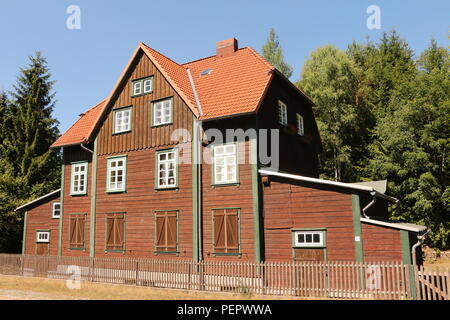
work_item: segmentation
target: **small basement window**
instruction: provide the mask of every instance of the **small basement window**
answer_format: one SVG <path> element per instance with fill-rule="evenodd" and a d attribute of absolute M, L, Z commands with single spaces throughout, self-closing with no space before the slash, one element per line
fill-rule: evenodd
<path fill-rule="evenodd" d="M 296 247 L 324 247 L 325 245 L 325 231 L 323 230 L 294 230 L 293 233 L 293 246 Z"/>
<path fill-rule="evenodd" d="M 38 231 L 36 235 L 36 241 L 39 243 L 48 243 L 50 240 L 50 232 L 48 231 Z"/>

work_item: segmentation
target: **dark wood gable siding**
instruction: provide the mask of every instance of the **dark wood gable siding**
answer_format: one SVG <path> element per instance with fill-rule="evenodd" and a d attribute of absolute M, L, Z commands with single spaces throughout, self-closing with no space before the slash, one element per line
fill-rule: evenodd
<path fill-rule="evenodd" d="M 176 128 L 184 128 L 191 132 L 192 126 L 192 113 L 188 107 L 163 76 L 153 64 L 149 58 L 141 52 L 132 66 L 119 95 L 115 101 L 112 110 L 127 106 L 132 106 L 131 132 L 124 133 L 113 135 L 113 112 L 110 111 L 102 125 L 98 137 L 98 154 L 103 155 L 126 152 L 168 145 L 178 141 L 171 141 L 171 135 Z M 166 98 L 167 97 L 173 97 L 173 125 L 166 125 L 158 127 L 151 127 L 151 102 L 155 100 Z M 153 75 L 153 93 L 143 95 L 136 97 L 131 97 L 131 80 L 141 78 Z M 191 139 L 186 139 L 181 142 L 189 142 Z"/>
<path fill-rule="evenodd" d="M 271 83 L 261 106 L 258 112 L 258 127 L 262 129 L 280 129 L 279 152 L 280 157 L 279 170 L 302 175 L 314 177 L 318 177 L 318 154 L 321 150 L 320 145 L 320 138 L 310 103 L 297 92 L 276 75 Z M 291 129 L 292 133 L 286 132 L 285 128 L 278 123 L 278 99 L 287 105 L 287 111 L 288 125 Z M 296 113 L 302 114 L 304 121 L 304 128 L 305 134 L 303 137 L 298 135 L 296 129 Z"/>

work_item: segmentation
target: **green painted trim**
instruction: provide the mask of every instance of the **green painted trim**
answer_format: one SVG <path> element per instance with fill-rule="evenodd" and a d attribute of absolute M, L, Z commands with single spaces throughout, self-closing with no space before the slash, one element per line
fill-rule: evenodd
<path fill-rule="evenodd" d="M 126 250 L 126 212 L 107 212 L 109 213 L 105 213 L 105 229 L 106 231 L 107 219 L 107 215 L 110 214 L 123 214 L 123 225 L 124 223 L 123 230 L 123 245 L 121 250 L 108 250 L 107 247 L 107 233 L 105 230 L 104 235 L 105 236 L 104 239 L 105 253 L 121 253 L 125 254 Z"/>
<path fill-rule="evenodd" d="M 74 215 L 84 215 L 84 221 L 83 230 L 84 228 L 83 235 L 83 248 L 71 248 L 70 245 L 70 231 L 69 229 L 68 246 L 68 250 L 76 250 L 85 251 L 86 249 L 86 230 L 87 220 L 86 222 L 87 217 L 87 213 L 69 213 L 69 216 Z M 70 223 L 69 226 L 70 228 Z"/>
<path fill-rule="evenodd" d="M 162 254 L 176 254 L 178 257 L 179 253 L 179 210 L 154 210 L 154 253 L 155 255 Z M 156 250 L 157 231 L 156 226 L 156 214 L 159 212 L 167 212 L 169 211 L 176 212 L 176 251 L 162 251 Z"/>
<path fill-rule="evenodd" d="M 234 186 L 240 186 L 240 180 L 239 159 L 239 143 L 238 141 L 234 141 L 232 142 L 228 142 L 218 145 L 211 145 L 211 171 L 212 169 L 211 176 L 211 186 L 215 188 L 215 187 Z M 236 181 L 224 183 L 216 183 L 215 178 L 215 148 L 221 146 L 229 145 L 230 144 L 234 144 L 235 146 L 236 154 L 235 159 L 236 157 Z"/>
<path fill-rule="evenodd" d="M 25 211 L 24 216 L 23 234 L 22 241 L 22 254 L 25 254 L 26 246 L 26 241 L 27 225 L 28 211 Z"/>
<path fill-rule="evenodd" d="M 130 94 L 131 98 L 134 98 L 149 94 L 153 93 L 154 89 L 154 75 L 150 75 L 150 76 L 141 77 L 136 79 L 131 80 L 131 92 Z M 143 85 L 144 80 L 148 80 L 146 79 L 151 79 L 152 81 L 152 86 L 151 91 L 144 93 L 144 83 Z M 141 93 L 135 95 L 134 92 L 134 83 L 136 83 L 137 82 L 141 82 Z"/>
<path fill-rule="evenodd" d="M 127 155 L 123 155 L 119 156 L 115 156 L 109 157 L 108 156 L 107 161 L 106 189 L 106 193 L 119 193 L 126 192 L 127 172 Z M 123 186 L 121 189 L 117 189 L 111 190 L 109 189 L 110 175 L 110 164 L 112 160 L 118 160 L 121 159 L 124 161 Z"/>
<path fill-rule="evenodd" d="M 410 278 L 409 280 L 410 282 L 410 288 L 412 299 L 415 300 L 417 299 L 417 290 L 415 280 L 415 270 L 412 261 L 412 256 L 410 248 L 410 243 L 409 232 L 405 230 L 400 230 L 400 236 L 402 248 L 402 261 L 404 265 L 409 265 L 410 270 L 409 274 Z"/>
<path fill-rule="evenodd" d="M 362 240 L 362 227 L 360 219 L 361 217 L 360 200 L 359 195 L 355 194 L 352 194 L 352 207 L 353 219 L 354 235 L 355 251 L 356 261 L 363 263 L 364 261 L 364 257 Z M 356 237 L 359 237 L 359 241 L 355 241 Z"/>
<path fill-rule="evenodd" d="M 260 187 L 260 177 L 258 171 L 258 138 L 250 140 L 250 144 L 252 160 L 257 163 L 251 163 L 252 175 L 252 194 L 253 216 L 254 257 L 255 262 L 258 263 L 262 261 L 263 252 L 263 248 L 261 236 L 261 210 L 260 201 L 262 194 Z"/>
<path fill-rule="evenodd" d="M 156 191 L 161 190 L 179 189 L 179 150 L 178 146 L 173 148 L 169 148 L 158 150 L 155 151 L 155 162 L 154 181 L 154 188 Z M 159 154 L 163 153 L 172 152 L 170 151 L 175 151 L 175 184 L 174 186 L 162 187 L 158 186 L 159 169 Z"/>
<path fill-rule="evenodd" d="M 167 96 L 169 97 L 159 98 L 161 99 L 152 100 L 150 103 L 150 113 L 149 111 L 150 117 L 150 127 L 153 128 L 165 126 L 173 124 L 174 116 L 173 96 Z M 160 102 L 164 101 L 166 100 L 171 100 L 171 117 L 170 122 L 159 124 L 155 124 L 154 113 L 154 104 Z"/>
<path fill-rule="evenodd" d="M 215 256 L 241 256 L 242 254 L 241 241 L 241 208 L 235 207 L 224 207 L 220 208 L 213 208 L 211 209 L 212 217 L 212 235 L 211 239 L 212 245 L 212 255 Z M 237 223 L 238 227 L 238 252 L 234 253 L 215 252 L 214 239 L 214 211 L 217 210 L 227 210 L 229 209 L 237 209 L 238 213 L 237 212 L 238 219 Z"/>
<path fill-rule="evenodd" d="M 112 110 L 113 111 L 112 124 L 112 135 L 118 135 L 128 133 L 132 131 L 133 125 L 133 109 L 132 105 L 128 105 L 130 106 L 125 106 L 117 108 Z M 130 127 L 128 130 L 117 132 L 115 131 L 116 127 L 116 116 L 117 112 L 119 112 L 127 110 L 128 108 L 130 111 Z"/>
<path fill-rule="evenodd" d="M 87 195 L 87 191 L 89 183 L 88 182 L 88 176 L 89 165 L 88 161 L 78 161 L 76 162 L 72 162 L 71 164 L 71 168 L 70 187 L 70 195 L 73 196 L 83 196 Z M 74 187 L 73 183 L 74 169 L 74 165 L 82 165 L 80 164 L 85 164 L 85 190 L 82 192 L 73 192 L 73 187 Z"/>
<path fill-rule="evenodd" d="M 94 147 L 92 159 L 92 173 L 91 196 L 91 201 L 90 224 L 90 257 L 95 257 L 95 240 L 96 218 L 96 199 L 97 169 L 98 160 L 97 151 L 97 138 L 95 138 L 94 143 Z"/>
<path fill-rule="evenodd" d="M 64 197 L 64 193 L 65 173 L 65 166 L 66 165 L 62 164 L 61 175 L 61 182 L 60 201 L 60 205 L 61 203 L 60 210 L 60 218 L 59 222 L 58 239 L 58 256 L 62 256 L 62 239 L 63 219 Z M 64 148 L 62 148 L 62 154 L 64 154 Z"/>
<path fill-rule="evenodd" d="M 199 124 L 197 120 L 193 114 L 192 119 L 192 141 L 191 145 L 192 161 L 192 258 L 195 262 L 200 260 L 200 241 L 199 237 L 200 233 L 199 221 L 200 211 L 200 202 L 198 188 L 198 180 L 200 175 L 198 153 L 198 149 L 200 146 L 198 142 L 199 130 Z"/>

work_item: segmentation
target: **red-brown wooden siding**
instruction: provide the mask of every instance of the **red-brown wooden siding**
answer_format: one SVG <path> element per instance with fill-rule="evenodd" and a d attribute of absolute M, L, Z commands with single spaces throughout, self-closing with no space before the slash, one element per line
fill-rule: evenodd
<path fill-rule="evenodd" d="M 293 260 L 291 228 L 327 228 L 327 255 L 328 261 L 345 260 L 355 260 L 355 251 L 353 230 L 352 199 L 351 194 L 319 189 L 275 181 L 270 181 L 270 187 L 263 187 L 264 201 L 264 226 L 265 256 L 266 260 Z"/>
<path fill-rule="evenodd" d="M 50 200 L 45 200 L 48 202 L 44 202 L 33 207 L 27 211 L 27 222 L 25 238 L 25 254 L 36 254 L 36 234 L 37 230 L 50 230 L 50 234 L 49 255 L 58 255 L 58 241 L 59 219 L 55 218 L 52 218 L 53 210 L 53 203 L 61 201 L 59 197 Z"/>
<path fill-rule="evenodd" d="M 202 165 L 203 228 L 203 255 L 204 260 L 217 259 L 222 259 L 231 260 L 236 259 L 249 260 L 253 261 L 254 257 L 253 204 L 251 165 L 247 162 L 240 160 L 239 171 L 239 185 L 221 186 L 212 186 L 212 165 L 206 163 Z M 212 209 L 216 208 L 240 208 L 240 229 L 241 249 L 242 255 L 240 259 L 238 256 L 213 256 L 212 223 Z M 247 159 L 250 152 L 249 142 L 239 142 L 238 153 L 240 158 L 247 154 Z M 211 148 L 204 148 L 204 155 L 207 160 L 210 156 Z"/>
<path fill-rule="evenodd" d="M 366 223 L 362 223 L 363 246 L 364 254 L 364 261 L 402 261 L 402 246 L 400 236 L 400 230 L 387 227 L 373 225 Z"/>
<path fill-rule="evenodd" d="M 137 151 L 128 152 L 127 164 L 126 193 L 106 193 L 106 182 L 107 156 L 98 156 L 97 183 L 96 219 L 96 233 L 95 256 L 123 256 L 122 253 L 109 252 L 105 254 L 105 214 L 115 212 L 126 212 L 125 245 L 125 256 L 154 257 L 154 227 L 154 210 L 179 210 L 179 258 L 188 258 L 192 256 L 192 170 L 190 164 L 180 164 L 178 168 L 178 190 L 161 190 L 155 191 L 155 155 L 157 148 Z M 186 143 L 183 148 L 190 159 L 191 153 L 191 143 Z M 177 257 L 173 255 L 164 255 L 164 257 Z M 183 146 L 178 145 L 179 149 Z"/>

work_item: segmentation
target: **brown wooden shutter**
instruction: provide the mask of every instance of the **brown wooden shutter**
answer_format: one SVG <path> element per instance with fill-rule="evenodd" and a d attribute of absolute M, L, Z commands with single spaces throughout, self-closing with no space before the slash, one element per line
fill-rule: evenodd
<path fill-rule="evenodd" d="M 239 252 L 239 248 L 238 227 L 238 213 L 236 209 L 232 209 L 234 210 L 227 210 L 226 221 L 226 240 L 227 252 L 235 252 L 233 253 Z"/>
<path fill-rule="evenodd" d="M 110 215 L 108 215 L 106 219 L 106 232 L 107 230 L 106 244 L 107 250 L 113 250 L 114 246 L 114 216 Z"/>
<path fill-rule="evenodd" d="M 73 216 L 70 216 L 69 230 L 70 228 L 69 237 L 69 246 L 70 248 L 74 248 L 76 241 L 76 221 L 77 223 L 76 217 L 72 215 Z"/>
<path fill-rule="evenodd" d="M 224 210 L 215 210 L 214 213 L 214 248 L 215 252 L 226 252 L 225 237 L 225 219 Z"/>
<path fill-rule="evenodd" d="M 76 245 L 76 248 L 84 248 L 84 232 L 85 220 L 85 216 L 83 215 L 81 215 L 77 217 L 77 237 L 75 245 Z"/>
<path fill-rule="evenodd" d="M 177 219 L 176 212 L 171 212 L 167 214 L 166 221 L 167 233 L 166 231 L 167 241 L 166 245 L 167 251 L 176 251 L 177 247 Z"/>
<path fill-rule="evenodd" d="M 121 216 L 117 215 L 115 219 L 115 238 L 115 250 L 121 250 L 123 249 L 124 229 L 123 231 L 124 223 L 124 219 L 123 215 Z"/>
<path fill-rule="evenodd" d="M 177 211 L 159 211 L 155 213 L 155 233 L 156 231 L 155 247 L 156 251 L 163 252 L 175 252 L 177 249 L 177 234 L 178 230 L 177 219 Z"/>

